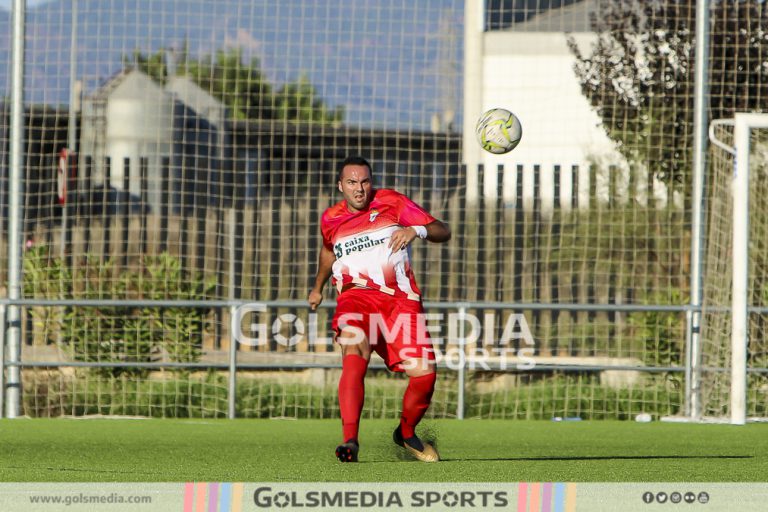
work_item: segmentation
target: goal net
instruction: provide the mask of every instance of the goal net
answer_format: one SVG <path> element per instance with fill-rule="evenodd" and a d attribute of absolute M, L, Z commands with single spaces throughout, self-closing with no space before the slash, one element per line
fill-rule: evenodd
<path fill-rule="evenodd" d="M 708 214 L 704 247 L 703 304 L 699 377 L 700 414 L 702 418 L 742 423 L 748 418 L 768 420 L 768 401 L 766 397 L 768 352 L 766 338 L 768 294 L 768 261 L 766 257 L 768 224 L 768 115 L 737 114 L 735 120 L 712 122 L 710 133 L 712 144 L 707 189 Z"/>

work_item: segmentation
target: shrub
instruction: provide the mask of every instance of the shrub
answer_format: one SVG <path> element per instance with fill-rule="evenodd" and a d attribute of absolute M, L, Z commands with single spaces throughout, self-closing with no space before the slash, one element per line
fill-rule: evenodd
<path fill-rule="evenodd" d="M 33 308 L 31 312 L 36 339 L 60 343 L 74 360 L 88 362 L 150 362 L 163 359 L 175 362 L 194 362 L 199 360 L 203 336 L 208 327 L 210 310 L 205 308 L 159 308 L 155 307 L 70 306 L 62 308 Z M 29 250 L 24 260 L 24 296 L 40 298 L 180 300 L 203 300 L 211 294 L 216 284 L 196 274 L 184 271 L 178 259 L 166 253 L 145 257 L 139 268 L 118 270 L 113 260 L 102 261 L 89 254 L 82 265 L 68 268 L 59 258 L 52 258 L 44 247 Z M 145 375 L 147 370 L 122 367 L 107 367 L 94 370 L 99 375 Z"/>

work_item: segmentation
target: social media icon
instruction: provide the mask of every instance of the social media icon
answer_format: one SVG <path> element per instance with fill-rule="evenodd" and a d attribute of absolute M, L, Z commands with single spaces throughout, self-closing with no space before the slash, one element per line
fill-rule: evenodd
<path fill-rule="evenodd" d="M 709 502 L 709 496 L 707 492 L 701 491 L 698 496 L 698 500 L 701 504 L 705 504 Z"/>
<path fill-rule="evenodd" d="M 690 504 L 694 503 L 696 499 L 696 495 L 692 492 L 686 492 L 684 496 L 684 501 L 689 504 Z"/>
<path fill-rule="evenodd" d="M 653 503 L 654 499 L 654 494 L 651 492 L 644 492 L 642 496 L 643 501 L 647 504 Z"/>
<path fill-rule="evenodd" d="M 674 492 L 670 494 L 670 502 L 676 504 L 681 502 L 682 501 L 682 497 L 681 493 L 677 492 Z"/>
<path fill-rule="evenodd" d="M 659 503 L 664 503 L 667 501 L 668 497 L 666 493 L 664 492 L 660 492 L 656 494 L 656 499 L 658 502 Z"/>

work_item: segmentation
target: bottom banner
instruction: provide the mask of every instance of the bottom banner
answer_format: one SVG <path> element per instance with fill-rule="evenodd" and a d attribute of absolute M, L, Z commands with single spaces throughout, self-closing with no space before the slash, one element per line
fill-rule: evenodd
<path fill-rule="evenodd" d="M 692 510 L 719 510 L 764 511 L 768 502 L 768 483 L 573 483 L 551 482 L 487 483 L 392 483 L 370 482 L 254 483 L 190 482 L 186 483 L 0 483 L 0 509 L 4 512 L 40 511 L 171 512 L 240 512 L 266 510 L 464 510 L 511 510 L 521 512 L 621 511 Z"/>

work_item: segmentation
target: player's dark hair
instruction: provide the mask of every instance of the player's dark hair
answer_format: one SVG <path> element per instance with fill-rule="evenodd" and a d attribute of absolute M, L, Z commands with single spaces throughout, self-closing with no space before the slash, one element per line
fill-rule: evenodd
<path fill-rule="evenodd" d="M 349 165 L 355 165 L 366 166 L 372 175 L 373 170 L 370 164 L 366 159 L 361 156 L 357 155 L 352 155 L 354 156 L 349 156 L 344 160 L 339 168 L 337 176 L 337 181 L 341 181 L 342 177 L 343 168 Z"/>

